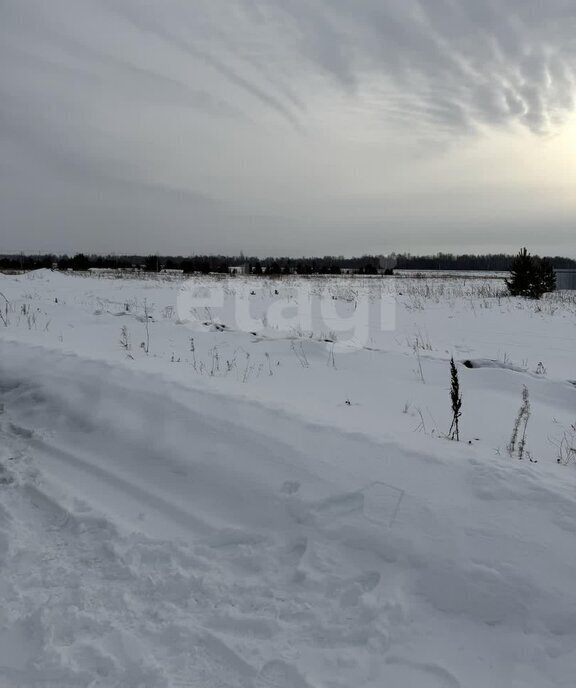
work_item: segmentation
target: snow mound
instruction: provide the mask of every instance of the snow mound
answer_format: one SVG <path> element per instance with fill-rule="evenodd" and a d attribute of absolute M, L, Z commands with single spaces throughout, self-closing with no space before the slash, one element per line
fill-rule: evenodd
<path fill-rule="evenodd" d="M 381 686 L 541 688 L 571 685 L 576 664 L 576 562 L 572 554 L 576 520 L 574 486 L 535 466 L 501 461 L 492 456 L 442 456 L 315 425 L 258 404 L 197 391 L 119 367 L 21 345 L 0 344 L 1 456 L 0 509 L 0 686 L 170 687 L 187 685 L 208 688 L 374 688 Z"/>

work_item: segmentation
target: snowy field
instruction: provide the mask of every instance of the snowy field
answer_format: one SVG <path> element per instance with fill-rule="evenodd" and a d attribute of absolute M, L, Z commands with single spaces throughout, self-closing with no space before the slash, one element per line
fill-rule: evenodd
<path fill-rule="evenodd" d="M 506 297 L 501 279 L 481 277 L 319 278 L 112 278 L 41 272 L 0 278 L 0 687 L 81 688 L 573 688 L 576 669 L 576 468 L 574 464 L 576 409 L 576 295 L 556 293 L 537 303 Z M 460 443 L 450 441 L 450 356 L 456 360 L 463 397 Z M 507 451 L 525 386 L 531 407 L 523 460 Z"/>

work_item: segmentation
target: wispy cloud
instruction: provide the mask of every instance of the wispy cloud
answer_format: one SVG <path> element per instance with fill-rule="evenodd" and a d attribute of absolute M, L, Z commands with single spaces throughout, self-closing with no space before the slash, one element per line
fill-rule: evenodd
<path fill-rule="evenodd" d="M 23 186 L 28 174 L 37 192 L 44 174 L 55 200 L 43 218 L 46 227 L 81 225 L 82 203 L 67 196 L 66 188 L 83 188 L 117 207 L 116 217 L 126 216 L 127 236 L 137 239 L 139 230 L 130 220 L 126 203 L 151 209 L 171 227 L 178 226 L 174 243 L 186 238 L 187 216 L 201 219 L 189 223 L 197 234 L 208 225 L 212 234 L 200 237 L 205 251 L 211 238 L 232 235 L 231 224 L 267 241 L 279 227 L 302 227 L 297 241 L 309 240 L 308 216 L 323 217 L 320 237 L 340 226 L 337 210 L 330 216 L 330 200 L 343 198 L 353 218 L 360 186 L 379 196 L 374 179 L 411 166 L 410 180 L 426 173 L 418 143 L 424 141 L 431 157 L 454 148 L 453 142 L 475 143 L 506 132 L 535 141 L 547 141 L 576 110 L 576 6 L 572 0 L 246 0 L 0 0 L 0 219 L 5 227 L 24 227 L 22 203 L 14 201 L 15 178 Z M 392 166 L 386 156 L 399 139 Z M 148 218 L 138 210 L 138 222 L 145 227 Z"/>
<path fill-rule="evenodd" d="M 405 116 L 417 120 L 423 117 L 432 125 L 442 123 L 457 129 L 469 129 L 477 125 L 501 125 L 518 122 L 538 134 L 549 132 L 557 120 L 573 110 L 576 87 L 576 5 L 566 0 L 549 0 L 545 3 L 527 0 L 510 0 L 504 3 L 494 0 L 364 0 L 352 3 L 347 0 L 321 0 L 284 3 L 277 1 L 277 11 L 290 18 L 299 33 L 301 50 L 313 64 L 329 73 L 345 88 L 353 87 L 367 77 L 391 80 L 400 90 L 413 96 L 406 104 Z"/>

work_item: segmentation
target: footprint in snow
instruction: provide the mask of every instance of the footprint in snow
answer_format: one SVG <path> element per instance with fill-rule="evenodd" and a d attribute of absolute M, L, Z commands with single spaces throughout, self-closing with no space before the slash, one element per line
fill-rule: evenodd
<path fill-rule="evenodd" d="M 256 682 L 256 688 L 311 688 L 310 684 L 308 683 L 295 666 L 280 660 L 274 660 L 264 665 L 260 673 Z"/>

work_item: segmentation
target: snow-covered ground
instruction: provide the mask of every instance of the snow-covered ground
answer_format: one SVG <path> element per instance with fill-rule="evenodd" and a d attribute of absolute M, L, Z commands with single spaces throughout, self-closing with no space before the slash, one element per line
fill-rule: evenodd
<path fill-rule="evenodd" d="M 200 688 L 543 688 L 574 685 L 576 666 L 576 467 L 557 464 L 559 447 L 576 421 L 576 298 L 565 292 L 535 303 L 501 296 L 502 280 L 483 278 L 284 278 L 112 279 L 42 272 L 0 278 L 0 368 L 0 686 L 121 688 L 194 686 Z M 456 359 L 463 397 L 460 443 L 445 439 L 450 425 L 449 358 Z M 509 457 L 507 449 L 525 385 L 531 404 L 524 460 Z"/>

